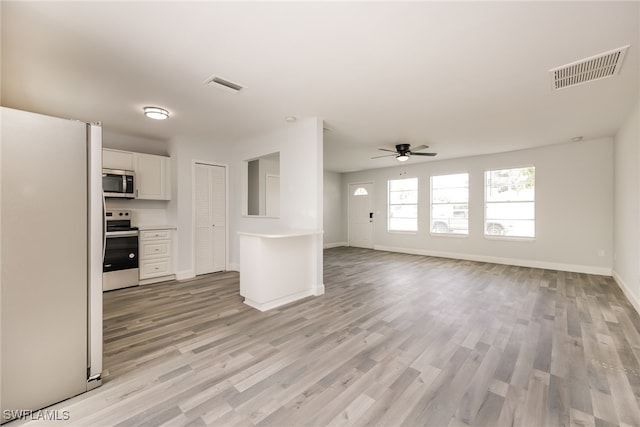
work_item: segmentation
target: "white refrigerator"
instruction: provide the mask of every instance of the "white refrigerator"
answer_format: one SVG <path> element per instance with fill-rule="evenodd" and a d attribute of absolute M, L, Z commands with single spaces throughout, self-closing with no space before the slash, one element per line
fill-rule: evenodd
<path fill-rule="evenodd" d="M 1 423 L 18 418 L 101 385 L 102 359 L 102 264 L 103 230 L 101 171 L 102 130 L 100 125 L 46 116 L 2 107 L 0 113 L 0 384 Z"/>

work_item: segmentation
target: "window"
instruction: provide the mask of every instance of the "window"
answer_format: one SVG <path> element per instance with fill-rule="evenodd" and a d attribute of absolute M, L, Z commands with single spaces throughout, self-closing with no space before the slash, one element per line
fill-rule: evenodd
<path fill-rule="evenodd" d="M 485 171 L 485 235 L 494 236 L 503 236 L 533 238 L 535 234 L 535 167 L 530 167 Z"/>
<path fill-rule="evenodd" d="M 354 196 L 357 196 L 368 195 L 368 193 L 366 189 L 362 187 L 358 187 L 354 192 Z"/>
<path fill-rule="evenodd" d="M 435 176 L 431 176 L 431 232 L 434 234 L 455 234 L 468 235 L 468 210 L 469 188 L 469 173 L 454 174 Z"/>
<path fill-rule="evenodd" d="M 388 180 L 388 231 L 418 231 L 417 215 L 418 209 L 418 178 L 407 178 L 409 179 Z"/>

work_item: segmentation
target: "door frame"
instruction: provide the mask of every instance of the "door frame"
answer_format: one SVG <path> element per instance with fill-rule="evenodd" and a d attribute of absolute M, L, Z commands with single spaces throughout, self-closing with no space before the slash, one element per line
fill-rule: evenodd
<path fill-rule="evenodd" d="M 266 173 L 265 176 L 265 216 L 269 218 L 280 218 L 280 195 L 281 197 L 280 190 L 280 174 L 274 174 Z M 269 195 L 269 185 L 270 179 L 278 178 L 278 216 L 269 215 L 268 205 Z"/>
<path fill-rule="evenodd" d="M 196 197 L 195 193 L 196 189 L 196 165 L 201 164 L 210 166 L 223 167 L 225 172 L 225 271 L 229 271 L 229 168 L 227 164 L 217 162 L 202 160 L 192 159 L 191 174 L 191 239 L 192 253 L 191 266 L 192 276 L 196 278 Z M 179 245 L 175 245 L 177 249 Z"/>
<path fill-rule="evenodd" d="M 351 246 L 350 233 L 351 233 L 350 226 L 351 200 L 352 194 L 351 196 L 350 187 L 352 185 L 361 185 L 365 184 L 371 186 L 372 207 L 372 211 L 375 213 L 374 182 L 375 181 L 356 181 L 347 183 L 347 187 L 346 191 L 347 195 L 347 243 L 349 247 Z M 375 216 L 374 218 L 374 222 L 371 223 L 371 249 L 375 248 L 374 247 L 375 225 Z"/>

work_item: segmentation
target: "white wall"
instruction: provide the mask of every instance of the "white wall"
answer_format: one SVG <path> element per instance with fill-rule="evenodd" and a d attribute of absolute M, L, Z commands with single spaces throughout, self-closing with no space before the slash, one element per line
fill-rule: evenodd
<path fill-rule="evenodd" d="M 103 126 L 103 147 L 108 148 L 157 155 L 168 155 L 168 144 L 166 141 L 124 134 L 112 131 Z"/>
<path fill-rule="evenodd" d="M 236 232 L 273 233 L 282 230 L 323 230 L 323 121 L 317 118 L 309 118 L 293 123 L 289 123 L 277 131 L 259 136 L 235 145 L 231 179 L 236 184 L 240 183 L 240 188 L 235 188 L 236 198 L 231 215 L 237 219 L 233 227 L 230 241 L 231 255 L 231 264 L 236 268 L 239 264 L 239 240 Z M 246 191 L 245 161 L 276 152 L 280 153 L 280 218 L 254 217 L 243 216 L 243 204 L 246 204 Z M 314 294 L 324 293 L 324 286 L 322 282 L 322 238 L 319 234 L 314 241 L 316 258 L 310 267 L 316 280 Z"/>
<path fill-rule="evenodd" d="M 172 175 L 172 192 L 167 214 L 169 224 L 176 226 L 176 249 L 174 253 L 176 260 L 176 274 L 179 280 L 195 276 L 193 245 L 193 212 L 192 199 L 193 169 L 194 161 L 199 161 L 225 165 L 229 165 L 233 158 L 227 150 L 227 144 L 219 141 L 207 140 L 200 141 L 177 139 L 169 143 L 169 153 L 171 157 Z M 235 187 L 229 182 L 229 204 L 233 204 Z M 230 228 L 234 218 L 230 218 Z"/>
<path fill-rule="evenodd" d="M 228 165 L 229 269 L 239 269 L 239 246 L 238 231 L 248 231 L 260 233 L 267 233 L 283 229 L 303 229 L 322 230 L 322 120 L 311 118 L 290 124 L 283 124 L 282 128 L 274 132 L 234 143 L 231 151 L 229 145 L 216 141 L 173 140 L 169 145 L 169 153 L 172 158 L 172 199 L 168 205 L 168 222 L 177 226 L 177 275 L 179 279 L 194 277 L 192 190 L 192 169 L 194 160 Z M 281 218 L 243 217 L 243 205 L 246 201 L 245 160 L 280 151 L 281 201 Z M 321 283 L 322 243 L 318 237 L 318 254 L 319 262 L 316 266 L 319 283 Z"/>
<path fill-rule="evenodd" d="M 640 102 L 632 112 L 618 132 L 615 138 L 615 198 L 614 245 L 615 258 L 613 264 L 613 275 L 616 280 L 638 312 L 640 312 L 640 205 L 640 133 Z"/>
<path fill-rule="evenodd" d="M 323 218 L 324 228 L 323 243 L 325 248 L 341 246 L 347 245 L 345 218 L 345 211 L 343 208 L 343 195 L 342 174 L 334 172 L 324 171 L 324 178 Z"/>
<path fill-rule="evenodd" d="M 167 211 L 169 204 L 167 201 L 118 199 L 106 199 L 106 209 L 126 209 L 132 211 L 132 225 L 136 226 L 143 225 L 168 225 L 173 224 L 168 220 Z"/>
<path fill-rule="evenodd" d="M 412 164 L 411 160 L 403 166 L 344 174 L 343 186 L 344 194 L 343 204 L 347 205 L 347 187 L 350 182 L 373 181 L 375 206 L 374 248 L 438 256 L 611 275 L 613 240 L 613 142 L 611 138 L 598 139 L 484 156 Z M 536 166 L 536 238 L 532 241 L 521 241 L 485 238 L 483 234 L 484 200 L 483 176 L 484 170 L 528 166 Z M 430 175 L 468 172 L 470 177 L 469 237 L 430 236 L 429 230 L 430 214 L 429 199 Z M 386 199 L 387 179 L 419 177 L 419 232 L 412 234 L 391 233 L 387 231 L 387 214 Z M 598 256 L 601 250 L 605 256 Z"/>
<path fill-rule="evenodd" d="M 238 219 L 236 231 L 263 233 L 280 229 L 304 229 L 323 230 L 322 201 L 323 174 L 322 167 L 322 147 L 322 120 L 311 118 L 291 123 L 273 133 L 262 135 L 235 145 L 232 181 L 241 184 L 236 190 L 246 204 L 246 195 L 242 187 L 246 182 L 244 160 L 258 157 L 280 151 L 280 179 L 281 185 L 280 218 L 261 218 L 243 216 L 242 202 L 236 204 L 234 214 Z M 234 259 L 238 259 L 237 238 L 232 249 Z"/>

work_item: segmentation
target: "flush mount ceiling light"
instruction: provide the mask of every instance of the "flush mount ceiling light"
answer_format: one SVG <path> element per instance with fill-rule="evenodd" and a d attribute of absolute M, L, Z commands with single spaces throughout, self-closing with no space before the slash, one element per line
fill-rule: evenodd
<path fill-rule="evenodd" d="M 144 107 L 144 114 L 149 118 L 157 120 L 164 120 L 168 118 L 169 116 L 169 112 L 163 108 L 147 106 L 148 107 Z"/>

